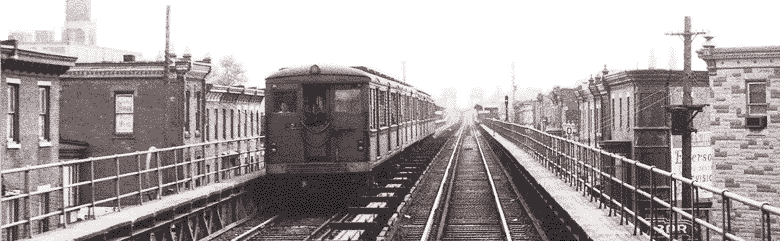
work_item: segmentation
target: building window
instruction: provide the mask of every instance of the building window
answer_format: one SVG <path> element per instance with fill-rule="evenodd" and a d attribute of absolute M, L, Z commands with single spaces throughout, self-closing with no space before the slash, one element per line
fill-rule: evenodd
<path fill-rule="evenodd" d="M 226 140 L 227 138 L 227 113 L 226 109 L 223 109 L 223 122 L 222 120 L 223 128 L 223 139 Z"/>
<path fill-rule="evenodd" d="M 252 123 L 250 122 L 249 121 L 248 110 L 245 110 L 244 113 L 244 136 L 246 137 L 251 135 L 248 132 L 249 128 L 247 127 Z"/>
<path fill-rule="evenodd" d="M 134 118 L 134 105 L 133 92 L 115 92 L 115 134 L 133 134 Z"/>
<path fill-rule="evenodd" d="M 631 129 L 630 122 L 630 116 L 631 112 L 630 103 L 630 97 L 627 97 L 626 106 L 627 122 L 627 126 L 626 124 L 627 130 L 631 131 L 629 130 Z"/>
<path fill-rule="evenodd" d="M 200 132 L 201 128 L 201 111 L 200 113 L 201 107 L 201 93 L 200 91 L 196 91 L 195 94 L 196 105 L 195 120 L 196 124 L 195 129 L 197 132 Z"/>
<path fill-rule="evenodd" d="M 766 114 L 767 110 L 768 104 L 766 100 L 766 82 L 757 82 L 755 83 L 747 83 L 748 89 L 748 114 Z"/>
<path fill-rule="evenodd" d="M 191 103 L 190 96 L 190 91 L 186 91 L 185 94 L 185 131 L 189 132 L 190 130 L 190 118 L 191 120 L 190 111 L 190 101 Z"/>
<path fill-rule="evenodd" d="M 617 117 L 616 119 L 615 102 L 613 97 L 611 105 L 612 113 L 612 119 L 613 121 L 612 128 L 610 129 L 614 130 L 616 125 Z"/>
<path fill-rule="evenodd" d="M 234 110 L 230 110 L 230 135 L 231 139 L 233 139 L 235 138 L 234 115 L 235 115 Z"/>
<path fill-rule="evenodd" d="M 621 130 L 623 126 L 622 119 L 623 121 L 622 117 L 623 111 L 622 106 L 622 98 L 619 98 L 619 107 L 618 105 L 619 113 L 619 127 Z"/>
<path fill-rule="evenodd" d="M 50 86 L 39 86 L 39 138 L 41 141 L 48 142 L 50 141 Z"/>
<path fill-rule="evenodd" d="M 8 144 L 14 143 L 18 144 L 20 142 L 19 133 L 19 99 L 18 95 L 19 91 L 19 82 L 12 84 L 8 84 L 7 93 L 7 133 Z M 10 83 L 12 79 L 8 78 L 6 81 Z"/>

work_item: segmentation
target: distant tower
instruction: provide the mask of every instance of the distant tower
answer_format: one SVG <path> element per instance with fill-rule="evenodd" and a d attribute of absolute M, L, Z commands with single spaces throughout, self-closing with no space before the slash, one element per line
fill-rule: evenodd
<path fill-rule="evenodd" d="M 96 45 L 96 24 L 91 21 L 91 0 L 66 0 L 66 18 L 63 31 L 62 32 L 62 40 L 69 45 L 81 45 L 92 46 Z"/>

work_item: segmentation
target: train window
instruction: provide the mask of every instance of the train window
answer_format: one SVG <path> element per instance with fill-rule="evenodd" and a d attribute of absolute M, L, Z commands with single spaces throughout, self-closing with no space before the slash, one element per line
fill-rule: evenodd
<path fill-rule="evenodd" d="M 391 117 L 391 124 L 397 124 L 397 116 L 398 106 L 397 93 L 392 93 L 391 96 L 391 106 L 392 110 Z"/>
<path fill-rule="evenodd" d="M 273 93 L 274 99 L 274 113 L 290 113 L 296 111 L 297 96 L 296 92 L 292 91 L 281 91 Z"/>
<path fill-rule="evenodd" d="M 374 98 L 374 93 L 375 89 L 369 89 L 369 125 L 370 129 L 375 129 L 375 128 L 374 119 L 375 121 L 374 114 L 375 105 Z"/>
<path fill-rule="evenodd" d="M 379 104 L 379 108 L 378 112 L 379 116 L 379 121 L 380 127 L 383 126 L 387 126 L 387 121 L 386 116 L 387 106 L 386 91 L 379 91 L 379 96 L 378 100 Z"/>
<path fill-rule="evenodd" d="M 362 113 L 360 94 L 360 89 L 335 89 L 335 112 L 347 113 L 356 114 Z"/>

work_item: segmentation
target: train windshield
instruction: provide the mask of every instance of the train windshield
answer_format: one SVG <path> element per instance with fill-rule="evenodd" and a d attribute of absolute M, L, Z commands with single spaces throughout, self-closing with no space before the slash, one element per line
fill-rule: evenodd
<path fill-rule="evenodd" d="M 297 99 L 296 92 L 292 91 L 281 91 L 277 92 L 274 92 L 274 113 L 292 113 L 296 111 Z"/>
<path fill-rule="evenodd" d="M 357 114 L 361 113 L 361 108 L 362 106 L 360 100 L 360 89 L 356 88 L 352 88 L 348 89 L 335 89 L 335 112 Z"/>

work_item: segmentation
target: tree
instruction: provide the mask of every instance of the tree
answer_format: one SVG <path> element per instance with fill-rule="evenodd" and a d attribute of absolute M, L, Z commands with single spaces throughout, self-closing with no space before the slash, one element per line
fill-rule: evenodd
<path fill-rule="evenodd" d="M 227 55 L 220 58 L 218 65 L 213 68 L 211 73 L 207 79 L 207 83 L 213 84 L 230 86 L 233 85 L 239 85 L 243 84 L 248 81 L 245 70 L 242 63 L 236 60 L 233 55 Z"/>
<path fill-rule="evenodd" d="M 483 108 L 480 104 L 476 104 L 474 107 L 474 109 L 478 111 L 482 111 L 483 109 Z"/>

